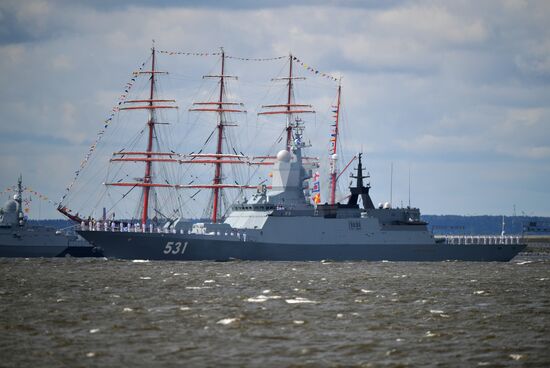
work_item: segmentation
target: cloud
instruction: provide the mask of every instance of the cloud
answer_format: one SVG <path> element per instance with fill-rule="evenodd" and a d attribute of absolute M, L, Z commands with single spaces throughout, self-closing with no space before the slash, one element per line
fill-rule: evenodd
<path fill-rule="evenodd" d="M 467 2 L 434 3 L 429 1 L 353 2 L 313 1 L 162 2 L 108 1 L 79 2 L 63 1 L 1 2 L 0 9 L 0 90 L 1 153 L 5 158 L 0 182 L 11 184 L 19 169 L 31 171 L 27 179 L 45 185 L 44 192 L 60 193 L 72 177 L 134 70 L 148 58 L 152 38 L 160 49 L 188 51 L 216 51 L 223 45 L 230 55 L 256 57 L 287 55 L 289 51 L 320 71 L 344 76 L 343 155 L 350 156 L 362 149 L 369 153 L 367 162 L 375 180 L 376 195 L 382 197 L 389 187 L 384 174 L 390 162 L 410 161 L 418 167 L 418 188 L 441 188 L 437 204 L 426 194 L 416 196 L 428 212 L 483 211 L 483 198 L 494 195 L 492 188 L 502 185 L 498 171 L 520 170 L 525 186 L 541 191 L 537 183 L 550 181 L 550 173 L 539 168 L 550 165 L 547 138 L 550 134 L 549 69 L 550 29 L 544 16 L 550 11 L 548 2 Z M 182 134 L 169 137 L 174 143 L 183 141 L 188 152 L 203 142 L 213 127 L 212 117 L 191 115 L 185 111 L 191 103 L 208 97 L 217 86 L 201 79 L 202 74 L 218 73 L 219 61 L 213 58 L 163 56 L 158 58 L 159 67 L 172 73 L 158 85 L 161 94 L 178 99 L 180 114 L 169 116 Z M 245 103 L 248 115 L 238 118 L 243 130 L 234 129 L 232 135 L 246 137 L 241 150 L 264 151 L 282 128 L 281 121 L 257 118 L 258 105 L 284 99 L 284 92 L 268 80 L 286 74 L 286 60 L 260 63 L 228 60 L 228 72 L 239 75 L 239 83 L 231 86 L 230 95 Z M 309 79 L 296 85 L 296 100 L 314 104 L 318 114 L 307 119 L 309 137 L 315 146 L 309 153 L 325 156 L 330 115 L 326 110 L 336 94 L 335 83 L 319 78 L 296 63 L 294 72 Z M 509 183 L 505 200 L 528 202 L 537 212 L 549 214 L 550 209 L 528 193 Z M 125 125 L 116 123 L 108 128 L 122 139 L 130 139 L 147 117 L 137 114 Z M 475 188 L 468 192 L 457 190 L 450 201 L 443 196 L 456 188 L 460 176 L 472 178 Z M 503 211 L 495 197 L 487 208 L 491 212 Z M 44 180 L 40 175 L 49 170 L 58 173 L 55 180 Z M 15 152 L 22 147 L 28 147 L 23 161 Z M 134 91 L 143 91 L 146 86 L 137 84 Z M 41 169 L 27 162 L 41 162 Z"/>

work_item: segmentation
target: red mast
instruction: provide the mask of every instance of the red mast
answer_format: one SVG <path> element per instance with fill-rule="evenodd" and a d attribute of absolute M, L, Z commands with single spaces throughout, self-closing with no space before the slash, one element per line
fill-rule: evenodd
<path fill-rule="evenodd" d="M 152 109 L 154 96 L 155 70 L 155 49 L 153 45 L 152 52 L 152 65 L 151 70 L 149 102 L 150 111 L 149 120 L 147 124 L 148 128 L 147 158 L 151 158 L 152 147 L 153 145 L 154 117 L 154 110 Z M 148 217 L 148 212 L 150 188 L 149 186 L 143 186 L 143 202 L 142 217 L 141 221 L 142 225 L 145 225 Z M 143 182 L 145 184 L 151 183 L 151 173 L 152 163 L 149 159 L 145 163 L 145 172 Z"/>
<path fill-rule="evenodd" d="M 225 83 L 224 82 L 225 60 L 225 54 L 222 48 L 221 63 L 221 68 L 220 83 L 218 103 L 218 123 L 217 127 L 218 131 L 217 144 L 216 154 L 221 156 L 222 152 L 223 130 L 223 108 L 223 100 Z M 215 223 L 217 222 L 218 214 L 218 203 L 220 195 L 220 188 L 216 186 L 213 190 L 213 205 L 212 222 Z M 213 181 L 213 184 L 216 185 L 221 183 L 222 166 L 222 162 L 215 162 L 215 173 Z"/>
<path fill-rule="evenodd" d="M 315 111 L 311 110 L 312 106 L 305 104 L 295 104 L 293 101 L 293 80 L 304 80 L 304 77 L 293 77 L 293 63 L 294 57 L 289 53 L 289 77 L 271 79 L 273 80 L 288 80 L 287 85 L 288 92 L 286 104 L 268 105 L 263 105 L 262 108 L 284 108 L 283 110 L 267 111 L 258 113 L 258 115 L 270 115 L 283 114 L 287 116 L 286 130 L 287 134 L 286 141 L 286 149 L 290 151 L 292 136 L 293 124 L 292 122 L 293 114 L 310 113 L 315 113 Z"/>
<path fill-rule="evenodd" d="M 224 155 L 222 146 L 224 135 L 224 127 L 229 126 L 235 126 L 235 124 L 228 124 L 225 119 L 225 114 L 231 112 L 244 113 L 244 110 L 237 108 L 227 108 L 224 106 L 242 106 L 242 104 L 224 101 L 225 93 L 225 79 L 230 78 L 238 79 L 234 76 L 225 75 L 225 53 L 222 47 L 221 52 L 221 75 L 209 75 L 204 78 L 215 78 L 219 79 L 219 90 L 218 101 L 214 102 L 198 102 L 193 104 L 196 106 L 202 106 L 207 105 L 215 106 L 215 108 L 205 107 L 188 109 L 190 111 L 209 112 L 213 112 L 217 113 L 217 139 L 216 152 L 214 156 L 215 160 L 191 160 L 186 163 L 198 163 L 207 161 L 214 164 L 214 175 L 211 187 L 208 184 L 202 187 L 213 188 L 213 202 L 212 215 L 211 219 L 213 223 L 217 222 L 220 216 L 221 204 L 220 206 L 221 190 L 224 188 L 232 188 L 236 186 L 232 185 L 226 185 L 222 184 L 222 164 L 241 164 L 246 162 L 239 159 L 239 155 Z"/>
<path fill-rule="evenodd" d="M 330 204 L 334 204 L 335 202 L 337 175 L 337 169 L 336 165 L 337 161 L 337 144 L 339 132 L 340 101 L 341 95 L 341 83 L 339 83 L 338 88 L 337 97 L 337 101 L 336 106 L 333 106 L 335 115 L 334 114 L 335 123 L 332 125 L 333 129 L 331 133 L 331 147 L 330 152 L 331 156 L 330 161 L 331 166 L 330 181 Z"/>
<path fill-rule="evenodd" d="M 141 213 L 141 223 L 144 227 L 148 218 L 150 191 L 152 187 L 159 187 L 153 182 L 152 173 L 152 163 L 158 160 L 153 156 L 162 155 L 162 153 L 153 151 L 153 141 L 156 122 L 155 109 L 166 109 L 177 108 L 177 106 L 168 105 L 168 103 L 176 102 L 175 100 L 159 99 L 155 99 L 155 90 L 156 74 L 168 74 L 164 72 L 157 71 L 155 62 L 156 55 L 154 45 L 151 50 L 151 71 L 140 71 L 139 74 L 150 74 L 149 99 L 128 100 L 124 102 L 125 104 L 144 103 L 147 105 L 120 107 L 120 110 L 149 110 L 149 118 L 147 124 L 148 128 L 147 147 L 146 152 L 134 152 L 142 157 L 133 161 L 145 162 L 145 170 L 142 182 L 132 183 L 132 186 L 143 188 L 143 207 Z M 157 105 L 154 103 L 163 103 L 163 105 Z M 110 182 L 105 185 L 112 185 Z M 110 161 L 119 161 L 115 159 Z M 123 185 L 126 183 L 118 183 Z"/>

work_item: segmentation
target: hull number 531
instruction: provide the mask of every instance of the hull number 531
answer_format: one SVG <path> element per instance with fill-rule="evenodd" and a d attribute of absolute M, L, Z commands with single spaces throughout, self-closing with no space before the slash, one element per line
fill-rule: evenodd
<path fill-rule="evenodd" d="M 163 251 L 164 254 L 175 254 L 173 255 L 180 254 L 184 254 L 185 251 L 188 245 L 188 242 L 183 242 L 185 243 L 180 242 L 176 242 L 170 241 L 169 243 L 168 241 Z"/>

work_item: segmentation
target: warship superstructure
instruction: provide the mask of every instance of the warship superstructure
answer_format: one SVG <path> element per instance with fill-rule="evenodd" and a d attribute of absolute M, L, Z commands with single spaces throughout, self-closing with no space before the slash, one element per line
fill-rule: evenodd
<path fill-rule="evenodd" d="M 18 182 L 16 192 L 12 199 L 8 200 L 0 210 L 0 257 L 23 257 L 27 258 L 38 257 L 52 257 L 75 256 L 80 257 L 101 256 L 100 251 L 81 238 L 76 235 L 67 234 L 52 227 L 36 225 L 29 225 L 23 211 L 23 196 L 22 177 L 20 176 Z"/>

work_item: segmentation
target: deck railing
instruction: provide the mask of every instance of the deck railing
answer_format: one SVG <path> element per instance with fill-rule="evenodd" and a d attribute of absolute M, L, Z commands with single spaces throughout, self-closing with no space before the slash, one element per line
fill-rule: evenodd
<path fill-rule="evenodd" d="M 153 224 L 149 224 L 144 226 L 138 223 L 116 222 L 98 221 L 96 222 L 82 222 L 80 225 L 80 229 L 86 231 L 100 231 L 123 232 L 132 232 L 155 233 L 170 233 L 174 234 L 179 232 L 174 228 L 167 228 L 163 226 L 154 226 Z M 184 234 L 188 232 L 180 229 L 179 233 Z"/>
<path fill-rule="evenodd" d="M 197 234 L 215 236 L 220 236 L 232 238 L 247 242 L 247 235 L 245 232 L 233 231 L 213 231 L 207 232 L 205 227 L 196 227 L 178 230 L 172 227 L 169 228 L 164 226 L 160 227 L 150 224 L 143 226 L 138 223 L 127 223 L 105 222 L 100 221 L 96 222 L 82 222 L 80 225 L 80 229 L 86 231 L 118 232 L 149 233 L 180 234 Z"/>
<path fill-rule="evenodd" d="M 480 235 L 437 235 L 433 237 L 440 241 L 446 244 L 463 245 L 471 244 L 474 245 L 496 245 L 500 244 L 503 245 L 522 244 L 523 240 L 522 236 L 516 236 Z"/>

